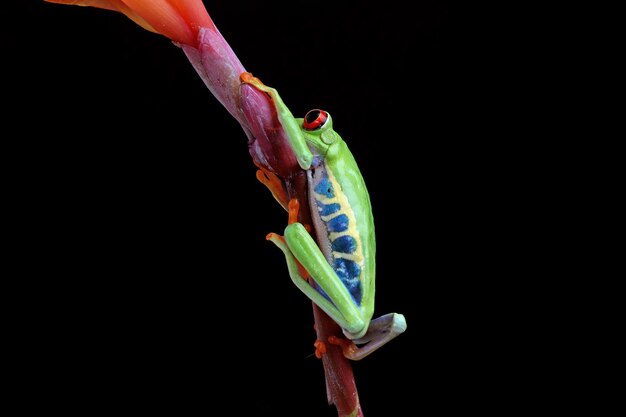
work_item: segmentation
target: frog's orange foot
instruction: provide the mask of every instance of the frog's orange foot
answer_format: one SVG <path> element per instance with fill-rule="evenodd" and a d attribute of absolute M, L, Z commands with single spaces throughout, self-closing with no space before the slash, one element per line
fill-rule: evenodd
<path fill-rule="evenodd" d="M 244 72 L 240 74 L 240 79 L 242 83 L 248 84 L 253 86 L 260 91 L 264 92 L 266 94 L 272 99 L 271 88 L 266 86 L 259 78 L 255 77 L 249 72 Z"/>
<path fill-rule="evenodd" d="M 326 344 L 322 341 L 318 339 L 319 340 L 316 340 L 314 344 L 315 350 L 315 356 L 320 359 L 322 358 L 322 355 L 326 353 Z"/>
<path fill-rule="evenodd" d="M 289 201 L 288 206 L 288 224 L 292 224 L 297 222 L 298 221 L 298 217 L 300 205 L 298 200 L 294 198 L 293 198 Z"/>
<path fill-rule="evenodd" d="M 300 205 L 298 199 L 292 198 L 288 204 L 288 224 L 292 224 L 298 222 L 298 218 Z M 307 232 L 311 233 L 311 227 L 308 223 L 303 225 Z"/>
<path fill-rule="evenodd" d="M 285 210 L 288 210 L 288 200 L 284 185 L 281 179 L 277 175 L 258 164 L 256 164 L 259 169 L 256 173 L 256 178 L 269 189 L 274 197 L 281 205 Z"/>
<path fill-rule="evenodd" d="M 278 234 L 273 232 L 271 232 L 266 235 L 266 240 L 275 242 L 278 241 L 282 243 L 282 244 L 286 244 L 286 242 L 284 236 Z"/>
<path fill-rule="evenodd" d="M 240 75 L 240 80 L 245 83 L 256 85 L 265 85 L 258 78 L 254 76 L 249 72 L 242 72 Z"/>
<path fill-rule="evenodd" d="M 343 355 L 348 358 L 353 357 L 358 350 L 358 347 L 351 341 L 345 338 L 341 338 L 336 336 L 329 336 L 328 341 L 330 344 L 337 345 L 341 347 Z"/>

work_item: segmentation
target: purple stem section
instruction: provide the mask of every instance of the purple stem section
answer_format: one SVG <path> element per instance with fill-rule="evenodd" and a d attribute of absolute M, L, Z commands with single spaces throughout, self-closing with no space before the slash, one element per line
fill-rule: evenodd
<path fill-rule="evenodd" d="M 212 28 L 200 28 L 198 47 L 179 45 L 210 91 L 240 124 L 247 136 L 249 151 L 255 163 L 272 172 L 280 178 L 288 198 L 296 198 L 300 201 L 308 201 L 307 192 L 306 173 L 299 166 L 276 114 L 276 109 L 271 99 L 265 94 L 246 84 L 241 84 L 240 75 L 246 70 L 219 31 Z M 362 417 L 357 390 L 350 361 L 344 357 L 340 347 L 328 343 L 328 336 L 343 337 L 340 327 L 321 310 L 317 306 L 313 305 L 317 339 L 326 343 L 327 350 L 322 359 L 327 383 L 328 401 L 336 406 L 339 417 Z M 308 205 L 302 203 L 299 220 L 304 223 L 312 224 Z"/>
<path fill-rule="evenodd" d="M 245 69 L 229 45 L 217 29 L 201 28 L 199 32 L 197 48 L 189 45 L 180 45 L 184 52 L 209 90 L 241 125 L 248 138 L 249 151 L 255 163 L 273 172 L 282 177 L 287 177 L 294 174 L 299 168 L 296 158 L 289 145 L 286 135 L 279 122 L 276 114 L 276 110 L 270 98 L 264 93 L 257 90 L 249 85 L 241 83 L 240 76 Z"/>
<path fill-rule="evenodd" d="M 357 389 L 350 361 L 343 356 L 342 349 L 338 346 L 328 343 L 328 337 L 332 336 L 344 338 L 339 326 L 315 304 L 313 304 L 313 309 L 316 326 L 317 339 L 326 342 L 326 352 L 322 357 L 327 388 L 328 402 L 334 404 L 337 409 L 339 417 L 364 417 L 360 406 Z"/>

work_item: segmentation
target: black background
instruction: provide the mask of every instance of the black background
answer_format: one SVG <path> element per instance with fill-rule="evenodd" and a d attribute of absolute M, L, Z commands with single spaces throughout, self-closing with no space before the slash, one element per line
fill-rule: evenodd
<path fill-rule="evenodd" d="M 311 304 L 290 282 L 281 252 L 263 238 L 269 231 L 281 232 L 288 218 L 256 178 L 243 131 L 208 91 L 183 54 L 164 37 L 145 31 L 115 12 L 29 1 L 1 30 L 5 99 L 11 107 L 4 117 L 12 152 L 16 223 L 20 229 L 14 247 L 33 251 L 23 269 L 48 278 L 32 284 L 33 297 L 45 300 L 46 314 L 38 320 L 38 365 L 51 386 L 63 375 L 62 394 L 49 397 L 50 408 L 82 411 L 165 410 L 177 415 L 199 407 L 199 414 L 335 416 L 337 411 L 326 404 L 322 365 L 312 356 L 314 337 Z M 414 415 L 428 408 L 433 416 L 456 407 L 484 410 L 494 387 L 465 395 L 483 374 L 474 356 L 480 306 L 474 305 L 472 320 L 458 306 L 470 306 L 463 291 L 483 284 L 468 281 L 467 270 L 479 275 L 487 268 L 467 253 L 480 235 L 481 167 L 470 162 L 482 139 L 468 125 L 478 109 L 466 92 L 471 80 L 464 35 L 454 24 L 446 1 L 385 1 L 384 7 L 356 2 L 263 2 L 243 0 L 205 2 L 212 19 L 247 69 L 278 90 L 295 116 L 317 107 L 331 111 L 335 128 L 350 146 L 368 185 L 375 215 L 378 246 L 376 316 L 394 311 L 406 314 L 408 331 L 373 355 L 353 365 L 364 413 L 368 417 Z M 479 356 L 497 347 L 481 345 Z M 224 405 L 228 412 L 214 412 Z"/>

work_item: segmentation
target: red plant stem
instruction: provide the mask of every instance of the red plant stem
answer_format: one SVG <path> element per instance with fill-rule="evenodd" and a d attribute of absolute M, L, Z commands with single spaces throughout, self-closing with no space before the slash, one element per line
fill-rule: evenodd
<path fill-rule="evenodd" d="M 315 304 L 313 304 L 313 310 L 317 335 L 317 339 L 325 343 L 326 347 L 326 353 L 322 355 L 322 360 L 325 373 L 327 388 L 328 400 L 336 406 L 339 417 L 363 417 L 359 401 L 358 394 L 351 363 L 343 354 L 340 346 L 328 343 L 328 337 L 333 336 L 344 338 L 341 328 Z"/>
<path fill-rule="evenodd" d="M 327 342 L 330 336 L 345 338 L 341 328 L 322 310 L 316 304 L 312 302 L 317 340 L 325 343 L 326 351 L 321 358 L 324 370 L 326 383 L 328 400 L 330 404 L 334 404 L 337 409 L 339 417 L 363 417 L 351 361 L 344 356 L 341 347 Z M 289 198 L 296 198 L 302 202 L 308 201 L 308 187 L 305 171 L 298 171 L 292 176 L 286 179 L 284 183 L 286 192 Z M 299 221 L 305 224 L 312 224 L 310 208 L 309 204 L 300 204 Z M 312 237 L 316 238 L 313 232 Z"/>

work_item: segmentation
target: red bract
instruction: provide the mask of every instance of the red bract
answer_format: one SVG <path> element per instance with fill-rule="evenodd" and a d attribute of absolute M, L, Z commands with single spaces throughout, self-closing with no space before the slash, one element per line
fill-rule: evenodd
<path fill-rule="evenodd" d="M 53 3 L 96 7 L 121 12 L 145 29 L 161 34 L 171 39 L 175 42 L 190 45 L 196 44 L 200 28 L 215 28 L 201 0 L 44 0 Z"/>

